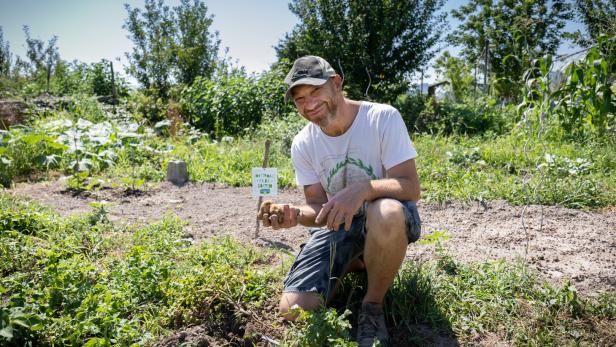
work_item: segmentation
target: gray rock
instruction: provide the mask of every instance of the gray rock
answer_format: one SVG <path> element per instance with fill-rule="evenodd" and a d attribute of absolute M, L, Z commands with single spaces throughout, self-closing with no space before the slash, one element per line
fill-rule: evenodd
<path fill-rule="evenodd" d="M 188 175 L 186 162 L 177 160 L 168 162 L 167 171 L 167 181 L 169 181 L 176 185 L 180 186 L 188 181 Z"/>

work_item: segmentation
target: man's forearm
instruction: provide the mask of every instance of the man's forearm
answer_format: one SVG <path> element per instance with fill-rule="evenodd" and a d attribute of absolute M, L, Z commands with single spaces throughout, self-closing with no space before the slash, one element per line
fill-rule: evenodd
<path fill-rule="evenodd" d="M 373 180 L 365 182 L 363 186 L 365 201 L 372 201 L 381 198 L 391 198 L 402 201 L 418 201 L 420 198 L 420 191 L 418 182 L 413 182 L 406 178 L 384 178 L 386 179 Z"/>
<path fill-rule="evenodd" d="M 322 204 L 306 204 L 308 205 L 296 206 L 294 207 L 297 208 L 301 211 L 298 217 L 298 223 L 304 226 L 311 227 L 319 227 L 325 225 L 325 223 L 321 223 L 319 224 L 315 223 L 315 220 L 322 207 Z"/>

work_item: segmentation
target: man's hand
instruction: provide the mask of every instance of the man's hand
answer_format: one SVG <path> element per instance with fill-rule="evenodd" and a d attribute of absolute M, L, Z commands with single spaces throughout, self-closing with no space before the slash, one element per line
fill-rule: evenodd
<path fill-rule="evenodd" d="M 338 230 L 339 226 L 343 223 L 346 231 L 349 231 L 351 227 L 353 217 L 365 201 L 366 188 L 366 184 L 369 184 L 369 181 L 353 184 L 340 191 L 326 203 L 322 207 L 316 218 L 316 223 L 318 224 L 327 220 L 326 226 L 333 230 Z"/>
<path fill-rule="evenodd" d="M 283 228 L 290 228 L 296 226 L 298 223 L 298 218 L 300 214 L 300 210 L 287 204 L 275 204 L 270 200 L 266 200 L 262 204 L 257 217 L 262 221 L 263 225 L 267 227 L 271 226 L 275 230 Z"/>

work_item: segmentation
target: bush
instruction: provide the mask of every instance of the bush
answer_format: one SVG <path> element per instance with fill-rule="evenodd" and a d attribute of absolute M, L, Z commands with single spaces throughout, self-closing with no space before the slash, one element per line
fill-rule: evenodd
<path fill-rule="evenodd" d="M 400 96 L 393 105 L 399 109 L 409 130 L 421 133 L 435 133 L 448 135 L 453 134 L 462 134 L 471 135 L 482 134 L 490 131 L 494 133 L 501 134 L 509 130 L 515 119 L 515 111 L 512 106 L 498 105 L 495 100 L 482 98 L 474 99 L 468 98 L 461 102 L 453 102 L 446 99 L 436 101 L 432 98 L 427 98 L 422 95 L 415 94 Z"/>
<path fill-rule="evenodd" d="M 247 129 L 251 128 L 260 123 L 263 111 L 263 104 L 254 77 L 250 77 L 239 72 L 220 77 L 216 80 L 209 80 L 198 76 L 193 84 L 181 91 L 181 102 L 190 122 L 198 128 L 218 138 L 227 135 L 236 135 L 242 133 Z"/>
<path fill-rule="evenodd" d="M 197 78 L 192 85 L 183 89 L 180 94 L 180 99 L 184 113 L 191 124 L 217 138 L 229 135 L 237 135 L 245 133 L 249 129 L 255 128 L 262 120 L 264 116 L 273 119 L 284 116 L 294 111 L 294 105 L 285 103 L 283 97 L 286 90 L 283 67 L 279 64 L 274 66 L 271 70 L 258 76 L 248 76 L 241 70 L 224 71 L 212 80 Z"/>

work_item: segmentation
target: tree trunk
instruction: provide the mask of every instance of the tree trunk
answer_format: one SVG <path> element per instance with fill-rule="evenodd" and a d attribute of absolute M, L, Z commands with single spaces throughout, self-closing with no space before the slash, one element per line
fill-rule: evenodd
<path fill-rule="evenodd" d="M 51 71 L 51 67 L 49 66 L 47 66 L 46 77 L 47 86 L 46 91 L 49 95 L 50 91 L 50 85 Z"/>
<path fill-rule="evenodd" d="M 112 97 L 112 105 L 114 105 L 114 113 L 115 111 L 115 106 L 117 103 L 117 94 L 115 82 L 115 76 L 113 67 L 113 63 L 111 60 L 110 63 L 111 77 Z"/>

